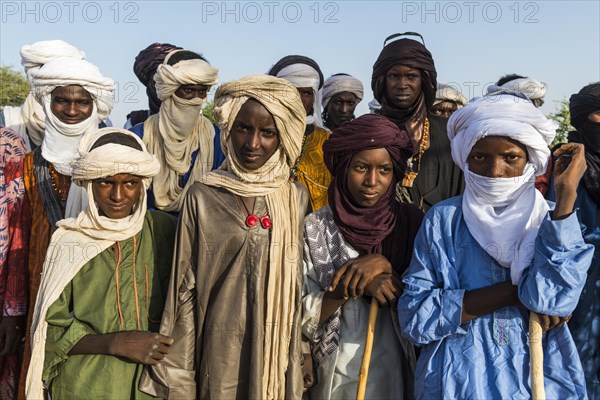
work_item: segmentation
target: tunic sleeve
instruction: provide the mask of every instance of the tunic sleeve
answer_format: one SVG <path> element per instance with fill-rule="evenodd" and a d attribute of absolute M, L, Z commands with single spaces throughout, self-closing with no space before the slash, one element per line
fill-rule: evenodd
<path fill-rule="evenodd" d="M 197 251 L 197 226 L 192 222 L 197 221 L 197 202 L 193 195 L 193 190 L 189 191 L 181 213 L 177 229 L 173 266 L 160 329 L 160 333 L 173 338 L 174 342 L 165 358 L 155 366 L 146 366 L 141 378 L 139 388 L 143 392 L 158 397 L 171 399 L 196 398 L 195 358 L 196 344 L 195 313 L 194 304 L 196 300 L 195 279 L 195 264 L 199 261 Z"/>
<path fill-rule="evenodd" d="M 578 302 L 587 278 L 587 272 L 592 261 L 595 246 L 585 243 L 577 217 L 575 212 L 563 220 L 551 220 L 549 212 L 539 229 L 535 245 L 535 251 L 532 264 L 524 273 L 519 283 L 519 297 L 524 306 L 528 309 L 543 314 L 565 317 L 572 313 Z"/>
<path fill-rule="evenodd" d="M 438 226 L 444 222 L 432 220 L 429 213 L 415 239 L 415 247 L 411 263 L 403 278 L 404 290 L 398 301 L 398 313 L 402 334 L 416 344 L 424 345 L 451 335 L 467 333 L 468 324 L 461 325 L 462 304 L 465 290 L 452 288 L 450 282 L 456 278 L 456 273 L 454 265 L 445 248 L 447 245 L 442 237 L 443 229 Z"/>
<path fill-rule="evenodd" d="M 51 380 L 59 374 L 62 364 L 69 358 L 68 354 L 71 350 L 84 336 L 89 335 L 96 334 L 92 327 L 74 317 L 71 307 L 72 301 L 72 283 L 68 283 L 60 297 L 50 306 L 47 313 L 46 320 L 48 322 L 43 374 L 43 380 Z"/>

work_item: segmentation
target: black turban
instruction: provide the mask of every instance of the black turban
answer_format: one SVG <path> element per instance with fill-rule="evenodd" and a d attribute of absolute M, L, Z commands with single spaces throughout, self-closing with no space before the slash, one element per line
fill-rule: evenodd
<path fill-rule="evenodd" d="M 153 43 L 139 53 L 135 59 L 133 67 L 134 73 L 143 85 L 146 86 L 146 90 L 148 97 L 151 114 L 156 114 L 160 108 L 161 102 L 158 98 L 155 87 L 153 78 L 159 65 L 162 64 L 167 55 L 174 50 L 182 49 L 183 48 L 167 43 Z"/>

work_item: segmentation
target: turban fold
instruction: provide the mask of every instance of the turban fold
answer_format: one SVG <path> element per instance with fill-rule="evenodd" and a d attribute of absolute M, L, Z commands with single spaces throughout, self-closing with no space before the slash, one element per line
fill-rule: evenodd
<path fill-rule="evenodd" d="M 190 84 L 190 85 L 199 84 L 211 86 L 218 82 L 218 70 L 204 60 L 199 58 L 182 60 L 173 65 L 167 63 L 168 60 L 175 52 L 183 50 L 176 50 L 170 53 L 163 63 L 158 66 L 154 79 L 158 98 L 163 101 L 171 97 L 181 85 Z"/>
<path fill-rule="evenodd" d="M 547 88 L 545 83 L 531 78 L 519 78 L 507 82 L 500 86 L 496 85 L 490 85 L 487 89 L 487 94 L 492 94 L 500 92 L 507 93 L 524 94 L 529 100 L 543 99 L 546 93 Z"/>
<path fill-rule="evenodd" d="M 333 96 L 339 93 L 345 92 L 349 92 L 355 95 L 360 102 L 363 98 L 364 92 L 361 81 L 349 75 L 343 74 L 339 74 L 330 77 L 325 82 L 321 90 L 321 98 L 322 108 L 325 110 Z"/>
<path fill-rule="evenodd" d="M 334 177 L 329 187 L 328 198 L 335 222 L 347 241 L 357 250 L 372 253 L 382 253 L 382 242 L 396 227 L 396 220 L 397 208 L 401 206 L 394 198 L 396 182 L 404 176 L 407 160 L 412 156 L 412 142 L 406 131 L 402 131 L 395 124 L 385 117 L 374 114 L 366 114 L 335 129 L 323 146 L 325 164 Z M 347 183 L 350 161 L 356 153 L 366 150 L 384 148 L 388 151 L 393 164 L 394 176 L 388 190 L 373 207 L 367 208 L 356 205 L 350 194 Z"/>
<path fill-rule="evenodd" d="M 438 83 L 437 88 L 434 105 L 435 105 L 444 101 L 447 101 L 455 103 L 460 107 L 465 105 L 467 103 L 467 99 L 459 91 L 448 85 Z"/>
<path fill-rule="evenodd" d="M 161 65 L 169 53 L 175 50 L 183 48 L 167 43 L 153 43 L 143 50 L 136 56 L 133 68 L 135 75 L 146 88 L 146 92 L 148 97 L 151 114 L 157 113 L 160 107 L 161 101 L 158 97 L 154 83 L 154 77 L 159 65 Z"/>
<path fill-rule="evenodd" d="M 29 79 L 30 77 L 30 70 L 38 68 L 56 58 L 64 57 L 76 59 L 85 59 L 85 53 L 68 43 L 61 40 L 49 40 L 47 41 L 40 41 L 29 45 L 25 45 L 20 49 L 21 63 Z"/>
<path fill-rule="evenodd" d="M 528 100 L 508 94 L 486 96 L 473 100 L 465 106 L 453 113 L 448 122 L 447 129 L 454 161 L 464 171 L 466 186 L 462 201 L 462 209 L 465 222 L 472 236 L 486 252 L 502 266 L 510 269 L 513 284 L 517 286 L 524 271 L 529 265 L 533 257 L 534 245 L 539 228 L 549 209 L 548 205 L 541 194 L 534 186 L 534 175 L 541 175 L 545 173 L 550 152 L 548 147 L 555 135 L 555 125 L 538 109 Z M 479 140 L 489 136 L 497 136 L 510 138 L 526 146 L 529 160 L 520 176 L 502 177 L 490 177 L 478 175 L 469 170 L 467 161 L 472 148 Z"/>

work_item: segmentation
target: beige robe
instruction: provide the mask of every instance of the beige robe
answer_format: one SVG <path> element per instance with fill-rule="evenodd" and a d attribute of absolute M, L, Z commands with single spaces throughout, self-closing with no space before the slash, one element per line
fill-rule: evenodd
<path fill-rule="evenodd" d="M 246 213 L 234 195 L 225 189 L 195 183 L 190 189 L 181 212 L 175 250 L 174 266 L 160 333 L 174 337 L 175 342 L 166 358 L 158 365 L 147 369 L 140 385 L 143 391 L 166 398 L 233 399 L 260 399 L 262 395 L 263 347 L 265 327 L 265 290 L 269 251 L 269 232 L 258 224 L 250 228 L 245 225 Z M 295 324 L 292 330 L 286 385 L 286 398 L 301 398 L 303 385 L 301 365 L 301 258 L 298 263 L 298 270 Z M 309 201 L 306 189 L 299 183 L 299 210 L 306 210 Z M 267 213 L 264 197 L 257 197 L 254 212 L 258 217 Z M 299 232 L 302 232 L 304 214 L 298 216 Z M 301 236 L 297 242 L 301 250 Z"/>

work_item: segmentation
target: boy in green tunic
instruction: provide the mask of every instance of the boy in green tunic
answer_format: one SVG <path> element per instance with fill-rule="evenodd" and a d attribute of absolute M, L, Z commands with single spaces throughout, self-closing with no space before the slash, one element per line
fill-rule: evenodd
<path fill-rule="evenodd" d="M 82 137 L 78 150 L 81 157 L 73 164 L 73 181 L 87 189 L 89 195 L 88 208 L 77 217 L 60 221 L 46 256 L 43 275 L 33 320 L 32 359 L 27 378 L 27 398 L 43 398 L 43 381 L 52 398 L 120 399 L 133 398 L 151 398 L 138 390 L 138 382 L 144 364 L 155 365 L 161 361 L 172 343 L 172 338 L 157 333 L 162 314 L 169 279 L 176 220 L 166 213 L 146 210 L 146 189 L 160 166 L 155 157 L 148 153 L 142 141 L 130 132 L 113 128 L 106 128 Z"/>

